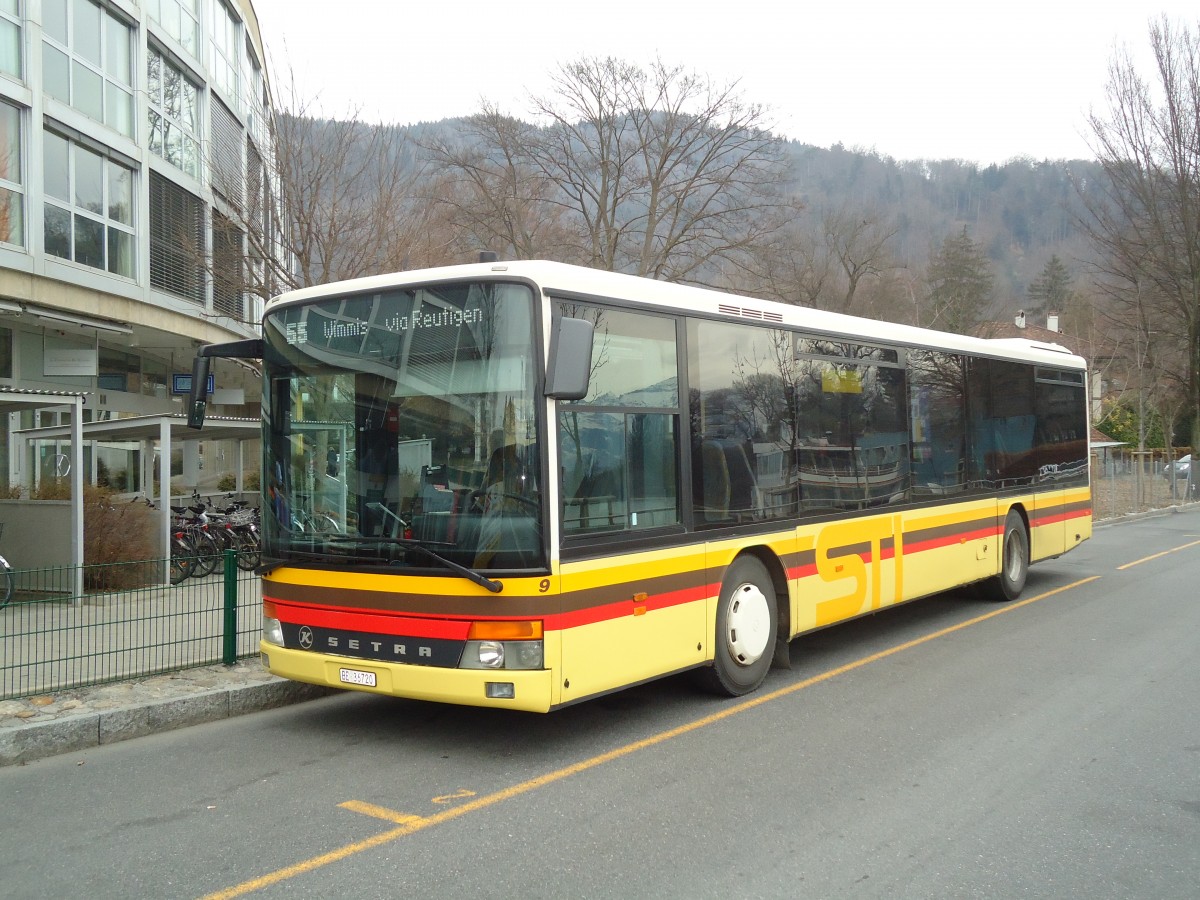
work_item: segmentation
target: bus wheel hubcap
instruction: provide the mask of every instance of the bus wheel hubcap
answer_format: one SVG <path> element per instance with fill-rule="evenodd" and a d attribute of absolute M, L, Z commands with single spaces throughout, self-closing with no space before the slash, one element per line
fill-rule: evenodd
<path fill-rule="evenodd" d="M 759 588 L 753 584 L 743 584 L 734 591 L 729 604 L 725 633 L 729 655 L 741 666 L 751 666 L 760 659 L 770 643 L 770 612 L 767 599 Z"/>

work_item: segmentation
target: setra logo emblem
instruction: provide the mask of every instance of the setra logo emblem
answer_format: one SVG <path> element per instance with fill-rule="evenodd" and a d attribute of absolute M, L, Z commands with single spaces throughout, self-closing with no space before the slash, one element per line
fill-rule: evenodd
<path fill-rule="evenodd" d="M 301 647 L 306 650 L 311 649 L 314 643 L 314 636 L 310 627 L 306 625 L 301 627 L 299 634 L 299 642 Z"/>

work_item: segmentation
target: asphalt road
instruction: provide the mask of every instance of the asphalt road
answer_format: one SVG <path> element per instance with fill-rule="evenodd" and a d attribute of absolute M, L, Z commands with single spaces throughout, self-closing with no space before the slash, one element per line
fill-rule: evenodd
<path fill-rule="evenodd" d="M 740 703 L 697 694 L 685 678 L 669 679 L 545 716 L 445 707 L 351 694 L 70 754 L 0 771 L 0 897 L 239 897 L 615 897 L 874 897 L 1195 898 L 1200 881 L 1200 509 L 1105 528 L 1073 555 L 1034 567 L 1021 602 L 997 606 L 959 594 L 932 598 L 798 640 L 792 646 L 793 669 L 773 671 L 762 691 Z"/>

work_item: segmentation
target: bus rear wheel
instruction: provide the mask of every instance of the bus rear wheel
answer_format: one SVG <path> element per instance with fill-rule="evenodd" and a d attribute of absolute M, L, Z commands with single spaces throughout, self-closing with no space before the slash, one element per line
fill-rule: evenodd
<path fill-rule="evenodd" d="M 752 556 L 743 556 L 734 561 L 728 570 L 722 586 L 716 620 L 714 658 L 712 666 L 697 671 L 697 678 L 701 687 L 714 693 L 730 696 L 740 696 L 753 691 L 761 685 L 771 667 L 778 625 L 778 609 L 774 583 L 763 563 Z"/>
<path fill-rule="evenodd" d="M 1020 595 L 1025 585 L 1028 573 L 1030 552 L 1028 535 L 1022 517 L 1014 510 L 1010 510 L 1007 515 L 1003 535 L 1001 549 L 1001 568 L 999 574 L 983 583 L 983 592 L 986 598 L 998 602 L 1005 602 L 1016 600 Z"/>

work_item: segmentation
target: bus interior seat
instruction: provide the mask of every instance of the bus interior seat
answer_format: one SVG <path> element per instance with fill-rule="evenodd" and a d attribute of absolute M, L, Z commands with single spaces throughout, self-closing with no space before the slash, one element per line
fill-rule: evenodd
<path fill-rule="evenodd" d="M 703 505 L 702 510 L 705 521 L 711 522 L 753 518 L 756 512 L 757 482 L 744 447 L 739 441 L 710 439 L 703 442 L 701 448 L 701 459 L 703 486 Z"/>
<path fill-rule="evenodd" d="M 725 455 L 719 443 L 714 440 L 705 440 L 701 446 L 703 501 L 702 509 L 705 522 L 724 521 L 729 518 L 730 482 L 728 467 Z"/>
<path fill-rule="evenodd" d="M 730 483 L 730 510 L 739 517 L 751 518 L 755 510 L 756 480 L 743 446 L 739 443 L 726 443 L 723 448 L 725 454 Z"/>

